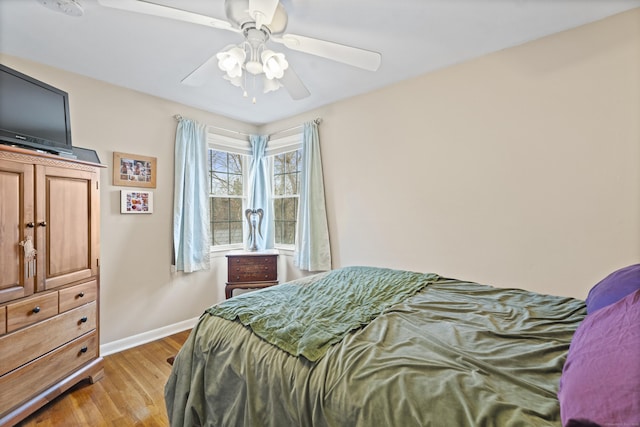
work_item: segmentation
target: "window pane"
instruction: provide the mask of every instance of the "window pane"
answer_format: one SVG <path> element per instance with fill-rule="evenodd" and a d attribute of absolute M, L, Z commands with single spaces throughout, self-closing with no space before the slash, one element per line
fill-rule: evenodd
<path fill-rule="evenodd" d="M 243 193 L 243 188 L 242 175 L 232 175 L 230 174 L 228 180 L 229 178 L 229 195 L 237 195 L 241 196 Z"/>
<path fill-rule="evenodd" d="M 281 221 L 275 221 L 275 242 L 278 243 L 282 243 L 283 229 L 283 222 Z"/>
<path fill-rule="evenodd" d="M 209 149 L 209 157 L 210 191 L 212 195 L 210 206 L 210 213 L 213 245 L 224 245 L 242 243 L 243 238 L 242 233 L 243 217 L 242 213 L 243 199 L 243 168 L 242 155 Z"/>
<path fill-rule="evenodd" d="M 242 207 L 242 199 L 238 198 L 232 198 L 228 200 L 230 200 L 229 213 L 229 220 L 234 221 L 238 221 L 242 222 L 243 218 Z"/>
<path fill-rule="evenodd" d="M 282 154 L 274 156 L 274 174 L 276 175 L 280 175 L 284 173 L 285 173 L 284 160 L 284 154 Z"/>
<path fill-rule="evenodd" d="M 285 173 L 289 173 L 298 171 L 297 170 L 297 157 L 296 155 L 297 151 L 295 151 L 291 152 L 285 153 Z"/>
<path fill-rule="evenodd" d="M 228 223 L 212 223 L 212 233 L 213 245 L 226 245 L 230 243 L 229 238 L 229 234 Z"/>
<path fill-rule="evenodd" d="M 300 174 L 301 160 L 301 149 L 289 152 L 274 156 L 274 174 L 273 178 L 274 186 L 274 192 L 275 240 L 276 244 L 295 244 L 295 232 L 297 216 Z"/>
<path fill-rule="evenodd" d="M 242 229 L 242 222 L 231 222 L 230 225 L 230 242 L 231 244 L 236 243 L 242 243 L 243 239 L 242 234 L 243 230 Z"/>
<path fill-rule="evenodd" d="M 294 172 L 294 173 L 287 174 L 285 177 L 286 181 L 285 182 L 285 194 L 288 195 L 293 195 L 298 194 L 297 181 L 298 174 Z"/>
<path fill-rule="evenodd" d="M 284 232 L 282 244 L 295 244 L 295 222 L 285 222 L 284 225 Z"/>
<path fill-rule="evenodd" d="M 283 199 L 279 198 L 278 199 L 274 199 L 274 211 L 275 219 L 278 220 L 282 220 L 282 219 Z"/>
<path fill-rule="evenodd" d="M 284 180 L 283 175 L 275 175 L 274 178 L 274 194 L 277 196 L 281 196 L 285 194 L 284 191 Z"/>
<path fill-rule="evenodd" d="M 213 172 L 212 175 L 212 184 L 211 193 L 215 195 L 228 195 L 228 188 L 227 175 Z"/>
<path fill-rule="evenodd" d="M 284 204 L 283 209 L 283 214 L 282 219 L 286 221 L 294 221 L 294 223 L 296 219 L 297 203 L 297 198 L 286 198 L 282 199 Z"/>
<path fill-rule="evenodd" d="M 227 163 L 227 153 L 219 151 L 210 150 L 211 158 L 211 166 L 212 170 L 219 172 L 228 172 Z"/>
<path fill-rule="evenodd" d="M 239 154 L 234 154 L 228 153 L 228 169 L 229 173 L 238 174 L 242 174 L 242 156 Z"/>
<path fill-rule="evenodd" d="M 230 198 L 220 198 L 214 197 L 216 198 L 212 198 L 213 202 L 213 222 L 229 221 L 229 204 Z"/>

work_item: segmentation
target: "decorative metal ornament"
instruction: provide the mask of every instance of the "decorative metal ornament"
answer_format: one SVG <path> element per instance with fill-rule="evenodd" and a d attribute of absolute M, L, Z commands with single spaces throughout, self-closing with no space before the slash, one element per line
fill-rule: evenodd
<path fill-rule="evenodd" d="M 245 209 L 245 215 L 249 226 L 248 247 L 248 251 L 258 251 L 257 242 L 257 234 L 262 238 L 261 230 L 261 226 L 263 219 L 263 209 L 259 208 L 260 209 Z"/>

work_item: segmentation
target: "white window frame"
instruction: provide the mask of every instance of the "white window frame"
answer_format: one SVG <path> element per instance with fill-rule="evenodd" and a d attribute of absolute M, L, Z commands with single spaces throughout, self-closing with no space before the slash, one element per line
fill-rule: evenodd
<path fill-rule="evenodd" d="M 225 152 L 242 155 L 243 184 L 242 207 L 242 213 L 246 209 L 248 192 L 247 186 L 248 178 L 248 161 L 251 156 L 250 144 L 248 139 L 243 139 L 239 137 L 232 137 L 216 133 L 209 129 L 207 133 L 207 137 L 208 149 L 212 149 Z M 226 252 L 232 250 L 240 249 L 244 248 L 244 237 L 246 234 L 245 223 L 243 220 L 243 242 L 224 245 L 215 245 L 211 244 L 210 248 L 210 252 Z"/>
<path fill-rule="evenodd" d="M 246 208 L 248 193 L 248 164 L 252 154 L 251 146 L 248 137 L 244 136 L 230 136 L 215 132 L 213 128 L 208 128 L 207 137 L 208 148 L 220 151 L 243 155 L 243 213 Z M 297 150 L 302 148 L 302 144 L 303 132 L 297 132 L 294 134 L 269 140 L 265 154 L 268 159 L 271 178 L 274 173 L 273 164 L 273 156 L 275 155 Z M 210 246 L 210 252 L 222 252 L 237 249 L 243 249 L 244 243 L 237 244 Z M 290 245 L 276 244 L 275 248 L 290 251 L 295 250 L 295 245 Z M 246 225 L 243 221 L 243 240 L 247 233 Z M 273 197 L 274 190 L 272 186 L 271 191 L 271 196 Z M 298 213 L 296 213 L 296 222 L 298 219 Z"/>
<path fill-rule="evenodd" d="M 270 172 L 272 179 L 271 197 L 275 202 L 275 189 L 273 186 L 275 185 L 274 172 L 275 174 L 273 156 L 302 149 L 302 133 L 296 133 L 296 134 L 286 137 L 275 139 L 274 141 L 270 141 L 270 147 L 267 151 L 270 160 L 269 164 Z M 290 251 L 295 250 L 295 244 L 290 244 L 274 243 L 275 248 Z M 296 212 L 296 224 L 298 219 L 298 212 Z M 299 191 L 298 193 L 298 200 L 299 198 Z"/>

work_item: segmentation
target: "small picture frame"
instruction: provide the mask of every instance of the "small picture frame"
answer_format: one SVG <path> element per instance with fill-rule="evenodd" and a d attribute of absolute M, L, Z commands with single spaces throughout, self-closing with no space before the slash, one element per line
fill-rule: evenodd
<path fill-rule="evenodd" d="M 121 190 L 121 213 L 142 214 L 148 214 L 153 212 L 153 192 L 149 191 Z"/>
<path fill-rule="evenodd" d="M 114 152 L 113 157 L 113 186 L 129 186 L 147 188 L 156 188 L 157 164 L 157 158 L 146 156 L 126 153 Z"/>

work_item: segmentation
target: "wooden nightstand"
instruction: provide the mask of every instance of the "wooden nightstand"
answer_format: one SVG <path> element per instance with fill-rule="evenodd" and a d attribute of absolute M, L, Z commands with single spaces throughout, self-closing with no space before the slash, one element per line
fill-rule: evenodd
<path fill-rule="evenodd" d="M 232 298 L 233 289 L 255 289 L 268 287 L 278 283 L 277 266 L 278 250 L 267 250 L 265 251 L 252 252 L 246 251 L 234 251 L 230 252 L 226 255 L 228 260 L 228 280 L 225 287 L 225 295 L 226 299 Z"/>

